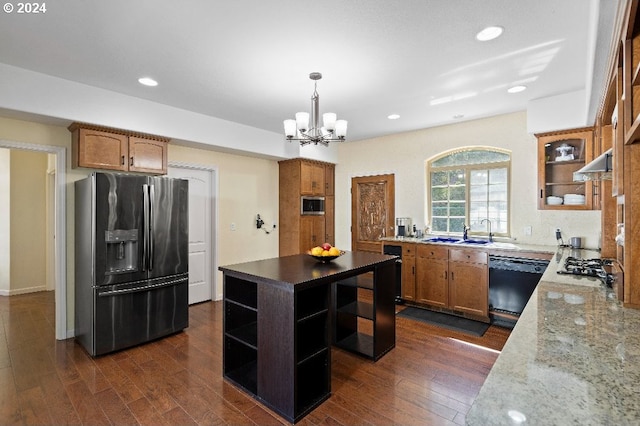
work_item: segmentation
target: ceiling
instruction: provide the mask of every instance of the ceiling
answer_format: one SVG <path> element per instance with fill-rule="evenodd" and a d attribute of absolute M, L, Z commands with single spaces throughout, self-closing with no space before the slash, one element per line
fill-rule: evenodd
<path fill-rule="evenodd" d="M 318 85 L 321 113 L 330 111 L 349 121 L 348 140 L 358 140 L 527 109 L 528 101 L 585 89 L 589 101 L 588 110 L 592 121 L 601 97 L 618 0 L 395 0 L 277 0 L 191 1 L 187 2 L 148 0 L 69 0 L 48 3 L 46 13 L 36 14 L 3 13 L 0 17 L 0 62 L 18 67 L 279 133 L 283 132 L 282 119 L 293 118 L 296 111 L 309 111 L 313 84 L 308 74 L 316 71 L 324 74 Z M 488 42 L 475 41 L 476 32 L 489 25 L 504 26 L 503 36 Z M 136 81 L 146 75 L 160 82 L 156 87 L 144 87 Z M 509 94 L 506 89 L 519 83 L 528 87 L 523 93 Z M 386 118 L 389 114 L 399 114 L 397 121 Z"/>

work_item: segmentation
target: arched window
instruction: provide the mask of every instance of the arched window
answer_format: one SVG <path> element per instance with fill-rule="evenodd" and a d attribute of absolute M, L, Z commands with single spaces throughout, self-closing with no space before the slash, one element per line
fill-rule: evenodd
<path fill-rule="evenodd" d="M 426 161 L 428 217 L 433 233 L 463 233 L 465 225 L 470 227 L 470 234 L 486 235 L 490 232 L 498 236 L 509 236 L 509 189 L 511 156 L 510 151 L 497 148 L 481 147 L 466 147 L 445 152 Z"/>

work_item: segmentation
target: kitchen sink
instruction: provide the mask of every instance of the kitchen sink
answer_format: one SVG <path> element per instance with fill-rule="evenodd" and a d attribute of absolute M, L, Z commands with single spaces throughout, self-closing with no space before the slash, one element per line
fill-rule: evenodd
<path fill-rule="evenodd" d="M 430 238 L 421 240 L 424 242 L 432 242 L 451 243 L 455 243 L 462 242 L 463 240 L 459 238 L 443 237 L 434 237 Z"/>
<path fill-rule="evenodd" d="M 471 239 L 468 239 L 464 240 L 460 240 L 455 243 L 463 244 L 467 244 L 482 245 L 487 244 L 491 241 L 487 240 Z"/>

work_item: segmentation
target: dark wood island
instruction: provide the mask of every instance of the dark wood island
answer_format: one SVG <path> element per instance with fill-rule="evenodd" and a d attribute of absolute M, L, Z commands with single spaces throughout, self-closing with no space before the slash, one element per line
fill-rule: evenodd
<path fill-rule="evenodd" d="M 219 267 L 224 276 L 223 376 L 292 423 L 298 421 L 331 395 L 331 344 L 376 360 L 395 346 L 395 279 L 396 257 L 366 252 L 347 252 L 330 263 L 320 263 L 308 255 L 300 254 Z M 367 289 L 371 294 L 370 302 L 358 300 L 358 287 Z M 369 333 L 359 329 L 359 317 L 370 322 Z M 363 279 L 371 273 L 374 279 Z"/>

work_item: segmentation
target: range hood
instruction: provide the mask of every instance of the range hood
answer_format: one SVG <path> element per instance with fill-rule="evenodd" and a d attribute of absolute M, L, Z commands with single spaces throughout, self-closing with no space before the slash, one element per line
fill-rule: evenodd
<path fill-rule="evenodd" d="M 577 171 L 573 173 L 573 181 L 576 182 L 593 180 L 591 181 L 612 180 L 612 154 L 613 150 L 609 149 L 592 161 Z"/>

